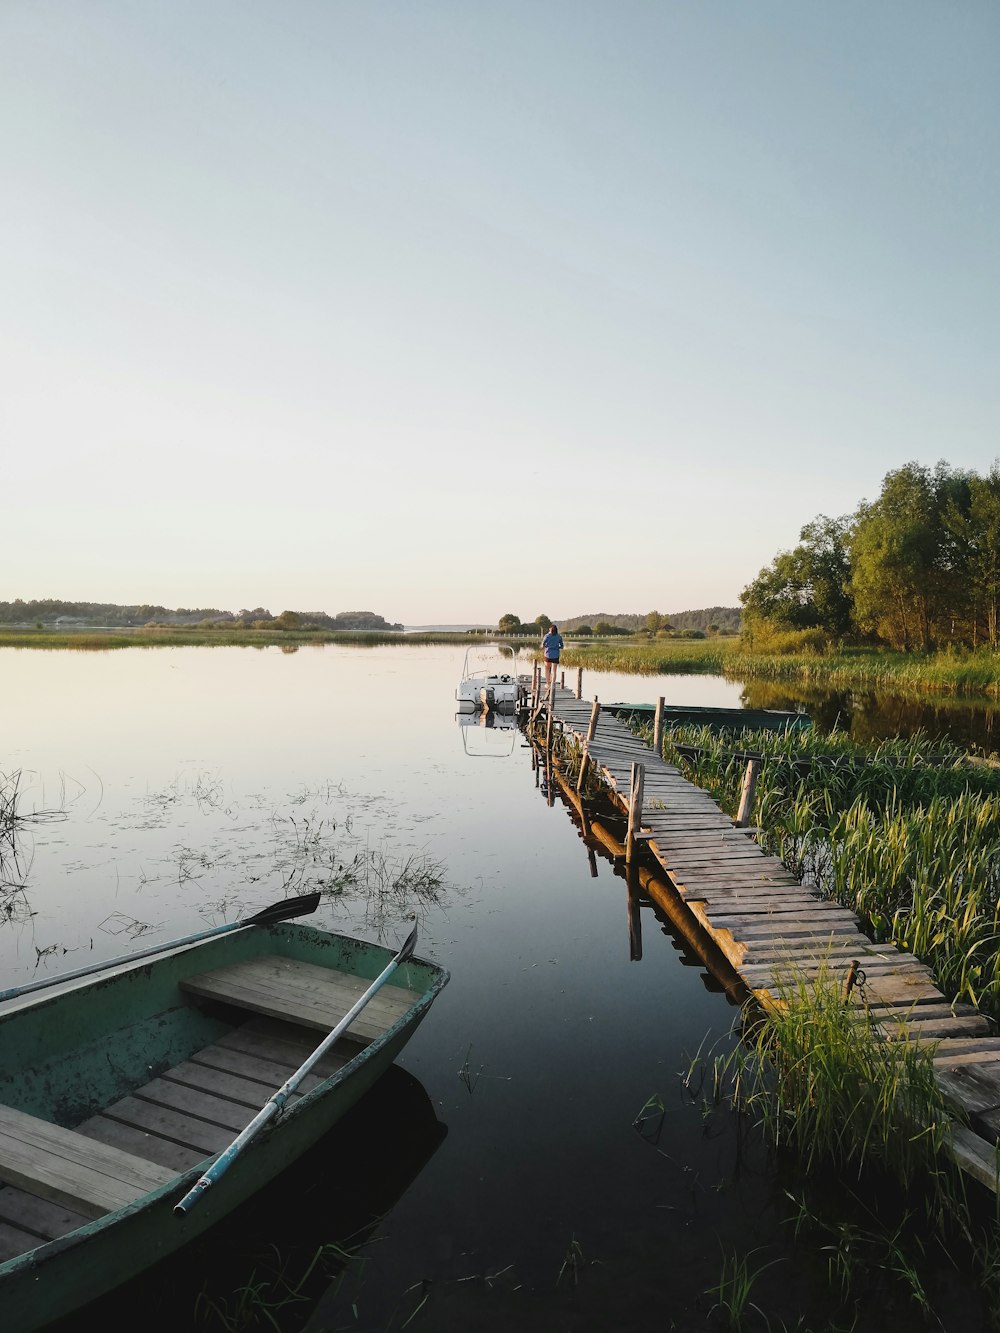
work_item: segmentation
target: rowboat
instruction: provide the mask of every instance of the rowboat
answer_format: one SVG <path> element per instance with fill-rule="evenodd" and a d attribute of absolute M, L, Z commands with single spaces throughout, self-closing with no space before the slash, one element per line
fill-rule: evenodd
<path fill-rule="evenodd" d="M 709 727 L 712 731 L 753 729 L 778 732 L 808 728 L 812 725 L 809 715 L 803 712 L 777 710 L 665 705 L 663 715 L 663 728 L 694 727 Z M 636 720 L 652 723 L 657 708 L 654 704 L 611 703 L 601 708 L 626 720 Z"/>
<path fill-rule="evenodd" d="M 0 1302 L 5 1333 L 30 1333 L 81 1308 L 200 1236 L 316 1143 L 392 1064 L 449 978 L 447 971 L 432 963 L 384 947 L 283 920 L 262 925 L 250 920 L 171 947 L 151 960 L 144 953 L 83 980 L 0 1002 Z"/>

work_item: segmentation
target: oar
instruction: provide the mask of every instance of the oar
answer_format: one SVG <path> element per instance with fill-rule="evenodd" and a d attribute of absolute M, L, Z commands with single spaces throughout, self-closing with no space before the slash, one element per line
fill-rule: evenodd
<path fill-rule="evenodd" d="M 1 1002 L 44 988 L 72 980 L 175 948 L 195 943 L 227 933 L 253 926 L 266 925 L 312 913 L 319 904 L 321 893 L 317 891 L 309 894 L 276 902 L 249 917 L 221 926 L 153 946 L 70 972 L 40 979 L 25 985 L 0 992 Z"/>
<path fill-rule="evenodd" d="M 378 990 L 401 964 L 411 957 L 416 943 L 418 929 L 416 922 L 410 934 L 399 951 L 347 1013 L 299 1068 L 273 1095 L 231 1144 L 217 1158 L 180 1202 L 174 1206 L 174 1212 L 181 1215 L 186 1214 L 204 1194 L 225 1172 L 240 1153 L 257 1135 L 264 1126 L 282 1111 L 289 1097 L 324 1054 L 332 1047 Z"/>

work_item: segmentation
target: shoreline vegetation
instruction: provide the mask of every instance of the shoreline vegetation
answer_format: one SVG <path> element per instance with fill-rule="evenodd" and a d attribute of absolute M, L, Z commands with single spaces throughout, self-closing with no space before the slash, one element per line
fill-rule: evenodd
<path fill-rule="evenodd" d="M 995 699 L 1000 695 L 1000 655 L 987 648 L 917 653 L 870 647 L 837 647 L 827 651 L 809 650 L 774 652 L 750 649 L 736 636 L 663 638 L 640 635 L 576 639 L 568 632 L 560 666 L 641 675 L 707 674 L 739 682 L 768 681 L 817 686 L 891 691 L 895 694 Z M 106 650 L 134 647 L 198 646 L 280 647 L 287 650 L 310 645 L 338 644 L 362 647 L 388 645 L 468 644 L 483 640 L 483 631 L 427 631 L 404 633 L 399 631 L 268 628 L 153 626 L 63 629 L 0 626 L 0 648 Z M 538 654 L 538 645 L 518 637 L 489 636 L 521 648 L 529 658 Z"/>

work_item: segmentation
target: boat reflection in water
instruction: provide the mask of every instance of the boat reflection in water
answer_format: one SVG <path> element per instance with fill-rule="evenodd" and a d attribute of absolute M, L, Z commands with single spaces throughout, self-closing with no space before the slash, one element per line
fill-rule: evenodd
<path fill-rule="evenodd" d="M 456 720 L 460 730 L 465 751 L 470 757 L 506 757 L 513 753 L 519 733 L 519 725 L 522 714 L 521 710 L 512 707 L 462 711 L 456 714 Z"/>
<path fill-rule="evenodd" d="M 228 1219 L 192 1246 L 87 1308 L 88 1322 L 110 1327 L 142 1325 L 144 1333 L 199 1327 L 229 1327 L 228 1319 L 245 1306 L 250 1289 L 282 1328 L 305 1330 L 339 1327 L 353 1321 L 351 1307 L 365 1274 L 362 1258 L 351 1259 L 412 1185 L 448 1134 L 421 1082 L 395 1063 L 321 1142 Z M 67 1322 L 52 1333 L 73 1333 L 81 1325 Z M 263 1313 L 250 1327 L 270 1327 L 274 1325 Z"/>

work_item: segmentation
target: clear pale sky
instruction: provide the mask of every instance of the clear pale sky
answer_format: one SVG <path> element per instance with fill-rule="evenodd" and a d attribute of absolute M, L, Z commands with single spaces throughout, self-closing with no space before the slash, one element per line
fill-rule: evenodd
<path fill-rule="evenodd" d="M 912 459 L 986 471 L 1000 451 L 1000 6 L 993 0 L 728 0 L 398 0 L 0 0 L 0 599 L 43 597 L 229 608 L 371 609 L 406 623 L 736 605 L 741 588 L 818 513 L 843 514 L 878 494 L 884 473 Z"/>

